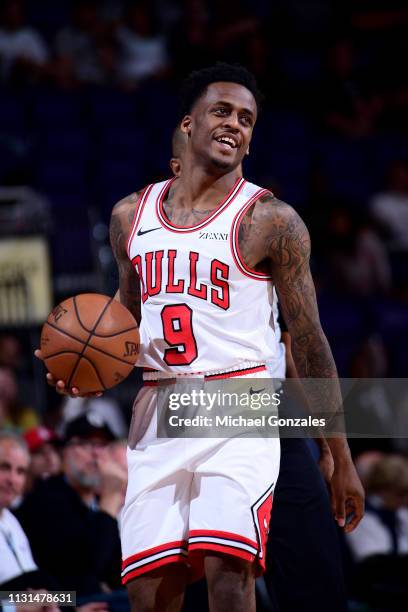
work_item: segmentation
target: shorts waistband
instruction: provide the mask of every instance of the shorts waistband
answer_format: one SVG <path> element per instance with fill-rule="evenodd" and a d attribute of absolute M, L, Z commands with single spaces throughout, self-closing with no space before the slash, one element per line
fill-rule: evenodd
<path fill-rule="evenodd" d="M 250 362 L 222 370 L 202 372 L 182 373 L 165 372 L 154 370 L 148 368 L 144 368 L 143 375 L 143 379 L 145 386 L 152 386 L 160 381 L 164 381 L 167 382 L 182 379 L 187 379 L 198 378 L 206 381 L 222 379 L 240 376 L 247 376 L 267 369 L 265 363 L 253 362 Z"/>

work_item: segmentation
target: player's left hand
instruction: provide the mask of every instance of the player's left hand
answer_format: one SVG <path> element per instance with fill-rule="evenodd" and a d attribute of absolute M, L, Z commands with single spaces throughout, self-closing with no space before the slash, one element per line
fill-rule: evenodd
<path fill-rule="evenodd" d="M 55 389 L 56 392 L 61 395 L 68 395 L 73 398 L 82 397 L 92 398 L 93 397 L 100 397 L 102 394 L 102 392 L 86 393 L 82 394 L 79 389 L 75 387 L 67 388 L 64 381 L 60 380 L 55 380 L 50 372 L 47 372 L 46 377 L 47 384 Z M 44 362 L 44 358 L 40 349 L 36 349 L 34 352 L 35 357 L 36 357 Z"/>
<path fill-rule="evenodd" d="M 364 490 L 353 463 L 350 457 L 345 457 L 335 463 L 333 475 L 330 482 L 331 503 L 334 516 L 339 526 L 344 528 L 345 533 L 352 532 L 357 526 L 361 520 L 364 514 L 364 501 L 365 495 Z"/>

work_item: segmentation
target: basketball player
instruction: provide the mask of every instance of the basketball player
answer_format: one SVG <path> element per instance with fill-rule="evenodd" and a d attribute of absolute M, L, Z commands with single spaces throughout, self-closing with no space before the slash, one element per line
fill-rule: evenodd
<path fill-rule="evenodd" d="M 120 299 L 141 321 L 141 354 L 139 364 L 151 370 L 144 375 L 149 386 L 164 378 L 199 376 L 206 382 L 225 377 L 268 377 L 265 363 L 272 353 L 265 338 L 270 316 L 270 281 L 275 284 L 291 336 L 294 360 L 300 376 L 336 379 L 336 370 L 328 343 L 321 329 L 309 266 L 310 243 L 306 227 L 293 209 L 264 190 L 245 181 L 239 174 L 240 165 L 249 147 L 259 108 L 259 96 L 254 77 L 243 68 L 223 64 L 191 74 L 183 91 L 184 114 L 180 127 L 188 139 L 182 176 L 153 185 L 120 201 L 113 209 L 110 230 L 112 247 L 118 264 Z M 179 610 L 187 580 L 204 572 L 207 580 L 210 608 L 214 611 L 255 611 L 254 583 L 256 574 L 264 568 L 265 548 L 273 491 L 279 470 L 279 442 L 276 438 L 186 439 L 157 439 L 155 423 L 156 396 L 154 386 L 143 387 L 136 399 L 129 438 L 129 483 L 122 524 L 123 574 L 134 610 Z M 345 439 L 328 440 L 336 465 L 332 480 L 335 517 L 344 526 L 346 502 L 356 512 L 350 528 L 356 525 L 362 516 L 362 494 Z M 335 412 L 341 401 L 337 385 L 327 407 Z M 60 393 L 80 394 L 80 389 L 66 389 L 63 381 L 55 381 Z"/>
<path fill-rule="evenodd" d="M 309 612 L 312 608 L 316 612 L 346 612 L 347 605 L 339 542 L 331 512 L 327 487 L 330 483 L 334 468 L 333 459 L 327 441 L 322 437 L 316 439 L 319 449 L 318 469 L 305 440 L 285 437 L 281 439 L 281 457 L 279 478 L 275 490 L 267 552 L 265 582 L 274 608 L 280 612 Z M 297 378 L 298 374 L 292 357 L 290 336 L 281 314 L 275 289 L 273 289 L 272 309 L 270 325 L 272 329 L 271 342 L 275 343 L 273 357 L 266 363 L 271 379 Z M 173 134 L 170 167 L 175 176 L 180 176 L 187 142 L 187 136 L 177 127 Z"/>

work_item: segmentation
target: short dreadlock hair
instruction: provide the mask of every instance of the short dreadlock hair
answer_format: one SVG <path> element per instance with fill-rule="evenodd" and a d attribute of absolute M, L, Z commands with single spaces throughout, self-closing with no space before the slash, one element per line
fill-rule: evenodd
<path fill-rule="evenodd" d="M 263 97 L 258 87 L 255 76 L 244 67 L 238 64 L 230 64 L 218 62 L 213 66 L 209 67 L 193 72 L 187 77 L 182 85 L 180 95 L 181 99 L 180 110 L 180 119 L 190 113 L 197 100 L 202 96 L 209 85 L 215 82 L 232 82 L 246 87 L 253 95 L 257 105 L 258 113 L 260 112 L 261 104 Z"/>

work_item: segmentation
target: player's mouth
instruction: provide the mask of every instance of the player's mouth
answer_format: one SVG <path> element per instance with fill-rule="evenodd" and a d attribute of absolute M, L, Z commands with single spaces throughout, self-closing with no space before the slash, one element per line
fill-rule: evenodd
<path fill-rule="evenodd" d="M 232 135 L 223 134 L 215 137 L 214 138 L 218 144 L 219 143 L 224 150 L 230 150 L 238 148 L 239 145 L 236 138 Z"/>

